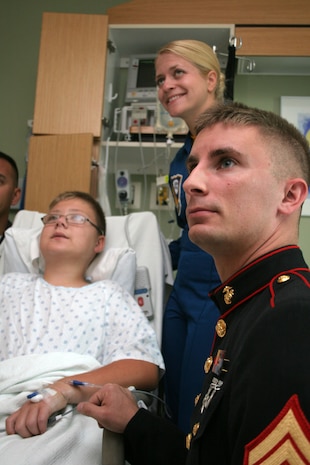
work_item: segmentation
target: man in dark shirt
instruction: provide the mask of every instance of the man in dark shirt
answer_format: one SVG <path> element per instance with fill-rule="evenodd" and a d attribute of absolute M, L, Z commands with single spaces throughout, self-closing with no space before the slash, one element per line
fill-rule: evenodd
<path fill-rule="evenodd" d="M 11 226 L 11 222 L 9 220 L 10 207 L 17 204 L 19 202 L 21 194 L 21 190 L 18 186 L 18 177 L 19 179 L 18 169 L 16 163 L 14 159 L 2 152 L 0 152 L 0 244 L 4 238 L 4 233 L 7 228 Z"/>
<path fill-rule="evenodd" d="M 298 231 L 302 205 L 308 195 L 310 176 L 310 156 L 308 142 L 295 127 L 273 113 L 251 108 L 236 103 L 216 107 L 203 114 L 197 123 L 197 135 L 188 160 L 189 177 L 184 184 L 187 200 L 187 215 L 190 239 L 213 256 L 222 284 L 210 293 L 219 308 L 220 316 L 217 322 L 212 350 L 203 367 L 206 374 L 201 393 L 195 400 L 191 432 L 186 438 L 167 421 L 137 407 L 130 392 L 115 385 L 106 385 L 93 396 L 89 403 L 79 405 L 77 410 L 95 418 L 102 427 L 124 434 L 126 457 L 132 465 L 246 465 L 273 463 L 310 464 L 310 337 L 310 271 L 298 246 Z"/>

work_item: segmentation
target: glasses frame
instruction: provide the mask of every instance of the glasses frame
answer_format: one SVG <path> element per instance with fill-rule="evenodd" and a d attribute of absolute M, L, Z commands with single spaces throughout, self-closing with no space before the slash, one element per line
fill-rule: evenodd
<path fill-rule="evenodd" d="M 64 218 L 67 224 L 70 224 L 76 226 L 85 224 L 87 222 L 95 228 L 99 233 L 99 234 L 104 236 L 104 232 L 94 223 L 88 218 L 85 216 L 81 214 L 77 214 L 71 213 L 73 214 L 62 215 L 64 214 L 48 214 L 42 217 L 41 218 L 42 223 L 43 221 L 44 226 L 49 225 L 56 224 L 60 218 Z M 68 221 L 67 216 L 77 215 L 84 219 L 85 220 L 81 223 L 76 223 Z M 50 216 L 54 216 L 56 218 L 55 221 L 50 222 L 46 224 L 45 219 Z"/>

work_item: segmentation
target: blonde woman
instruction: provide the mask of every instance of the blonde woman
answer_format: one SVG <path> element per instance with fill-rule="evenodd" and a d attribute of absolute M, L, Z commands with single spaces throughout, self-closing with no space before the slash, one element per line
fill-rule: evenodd
<path fill-rule="evenodd" d="M 219 62 L 213 50 L 205 43 L 194 40 L 177 40 L 164 45 L 158 52 L 155 64 L 158 99 L 171 116 L 183 118 L 189 129 L 184 145 L 177 153 L 170 166 L 169 181 L 175 203 L 177 222 L 182 231 L 180 238 L 170 244 L 173 267 L 177 272 L 175 283 L 164 313 L 162 350 L 166 365 L 165 384 L 165 397 L 172 419 L 186 434 L 189 430 L 190 419 L 195 397 L 200 391 L 204 374 L 204 363 L 209 354 L 219 310 L 208 296 L 209 291 L 220 283 L 212 257 L 192 243 L 188 238 L 188 229 L 185 212 L 186 206 L 183 184 L 188 175 L 186 167 L 186 162 L 195 137 L 195 122 L 202 112 L 224 99 L 225 77 L 221 71 Z"/>

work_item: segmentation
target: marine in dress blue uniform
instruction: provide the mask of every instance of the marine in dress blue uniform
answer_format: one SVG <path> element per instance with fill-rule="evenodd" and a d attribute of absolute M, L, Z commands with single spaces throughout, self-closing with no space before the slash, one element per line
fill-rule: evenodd
<path fill-rule="evenodd" d="M 222 313 L 216 324 L 216 333 L 211 355 L 205 361 L 205 381 L 193 414 L 191 432 L 187 437 L 188 455 L 185 451 L 184 438 L 170 423 L 158 417 L 156 422 L 149 412 L 140 410 L 128 424 L 125 433 L 126 455 L 131 458 L 134 465 L 172 465 L 258 465 L 262 463 L 293 464 L 310 464 L 310 377 L 309 365 L 310 343 L 309 333 L 310 323 L 310 271 L 298 246 L 288 246 L 270 252 L 246 266 L 210 293 Z"/>
<path fill-rule="evenodd" d="M 170 244 L 173 268 L 178 270 L 173 288 L 165 309 L 164 315 L 162 348 L 166 366 L 165 385 L 166 400 L 172 419 L 186 434 L 189 430 L 190 424 L 190 416 L 192 412 L 196 395 L 200 391 L 204 376 L 203 368 L 205 357 L 209 353 L 213 339 L 215 324 L 219 315 L 217 307 L 208 296 L 209 291 L 220 283 L 213 259 L 209 254 L 203 251 L 188 239 L 188 229 L 185 212 L 186 204 L 183 183 L 188 176 L 186 161 L 191 149 L 193 141 L 192 137 L 188 133 L 183 147 L 179 150 L 171 164 L 169 177 L 171 190 L 173 195 L 178 226 L 182 229 L 181 237 Z"/>

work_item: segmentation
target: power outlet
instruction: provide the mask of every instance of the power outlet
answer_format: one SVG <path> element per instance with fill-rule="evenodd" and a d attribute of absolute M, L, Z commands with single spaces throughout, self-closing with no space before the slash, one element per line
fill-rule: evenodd
<path fill-rule="evenodd" d="M 128 209 L 131 210 L 140 210 L 141 208 L 141 201 L 142 183 L 140 182 L 131 182 L 130 185 L 131 189 L 130 200 L 128 204 Z M 120 205 L 117 197 L 116 196 L 115 205 L 117 207 L 121 206 Z"/>
<path fill-rule="evenodd" d="M 117 197 L 120 202 L 125 202 L 129 203 L 131 200 L 131 189 L 130 176 L 128 170 L 124 169 L 120 169 L 122 170 L 117 170 L 115 177 Z"/>

